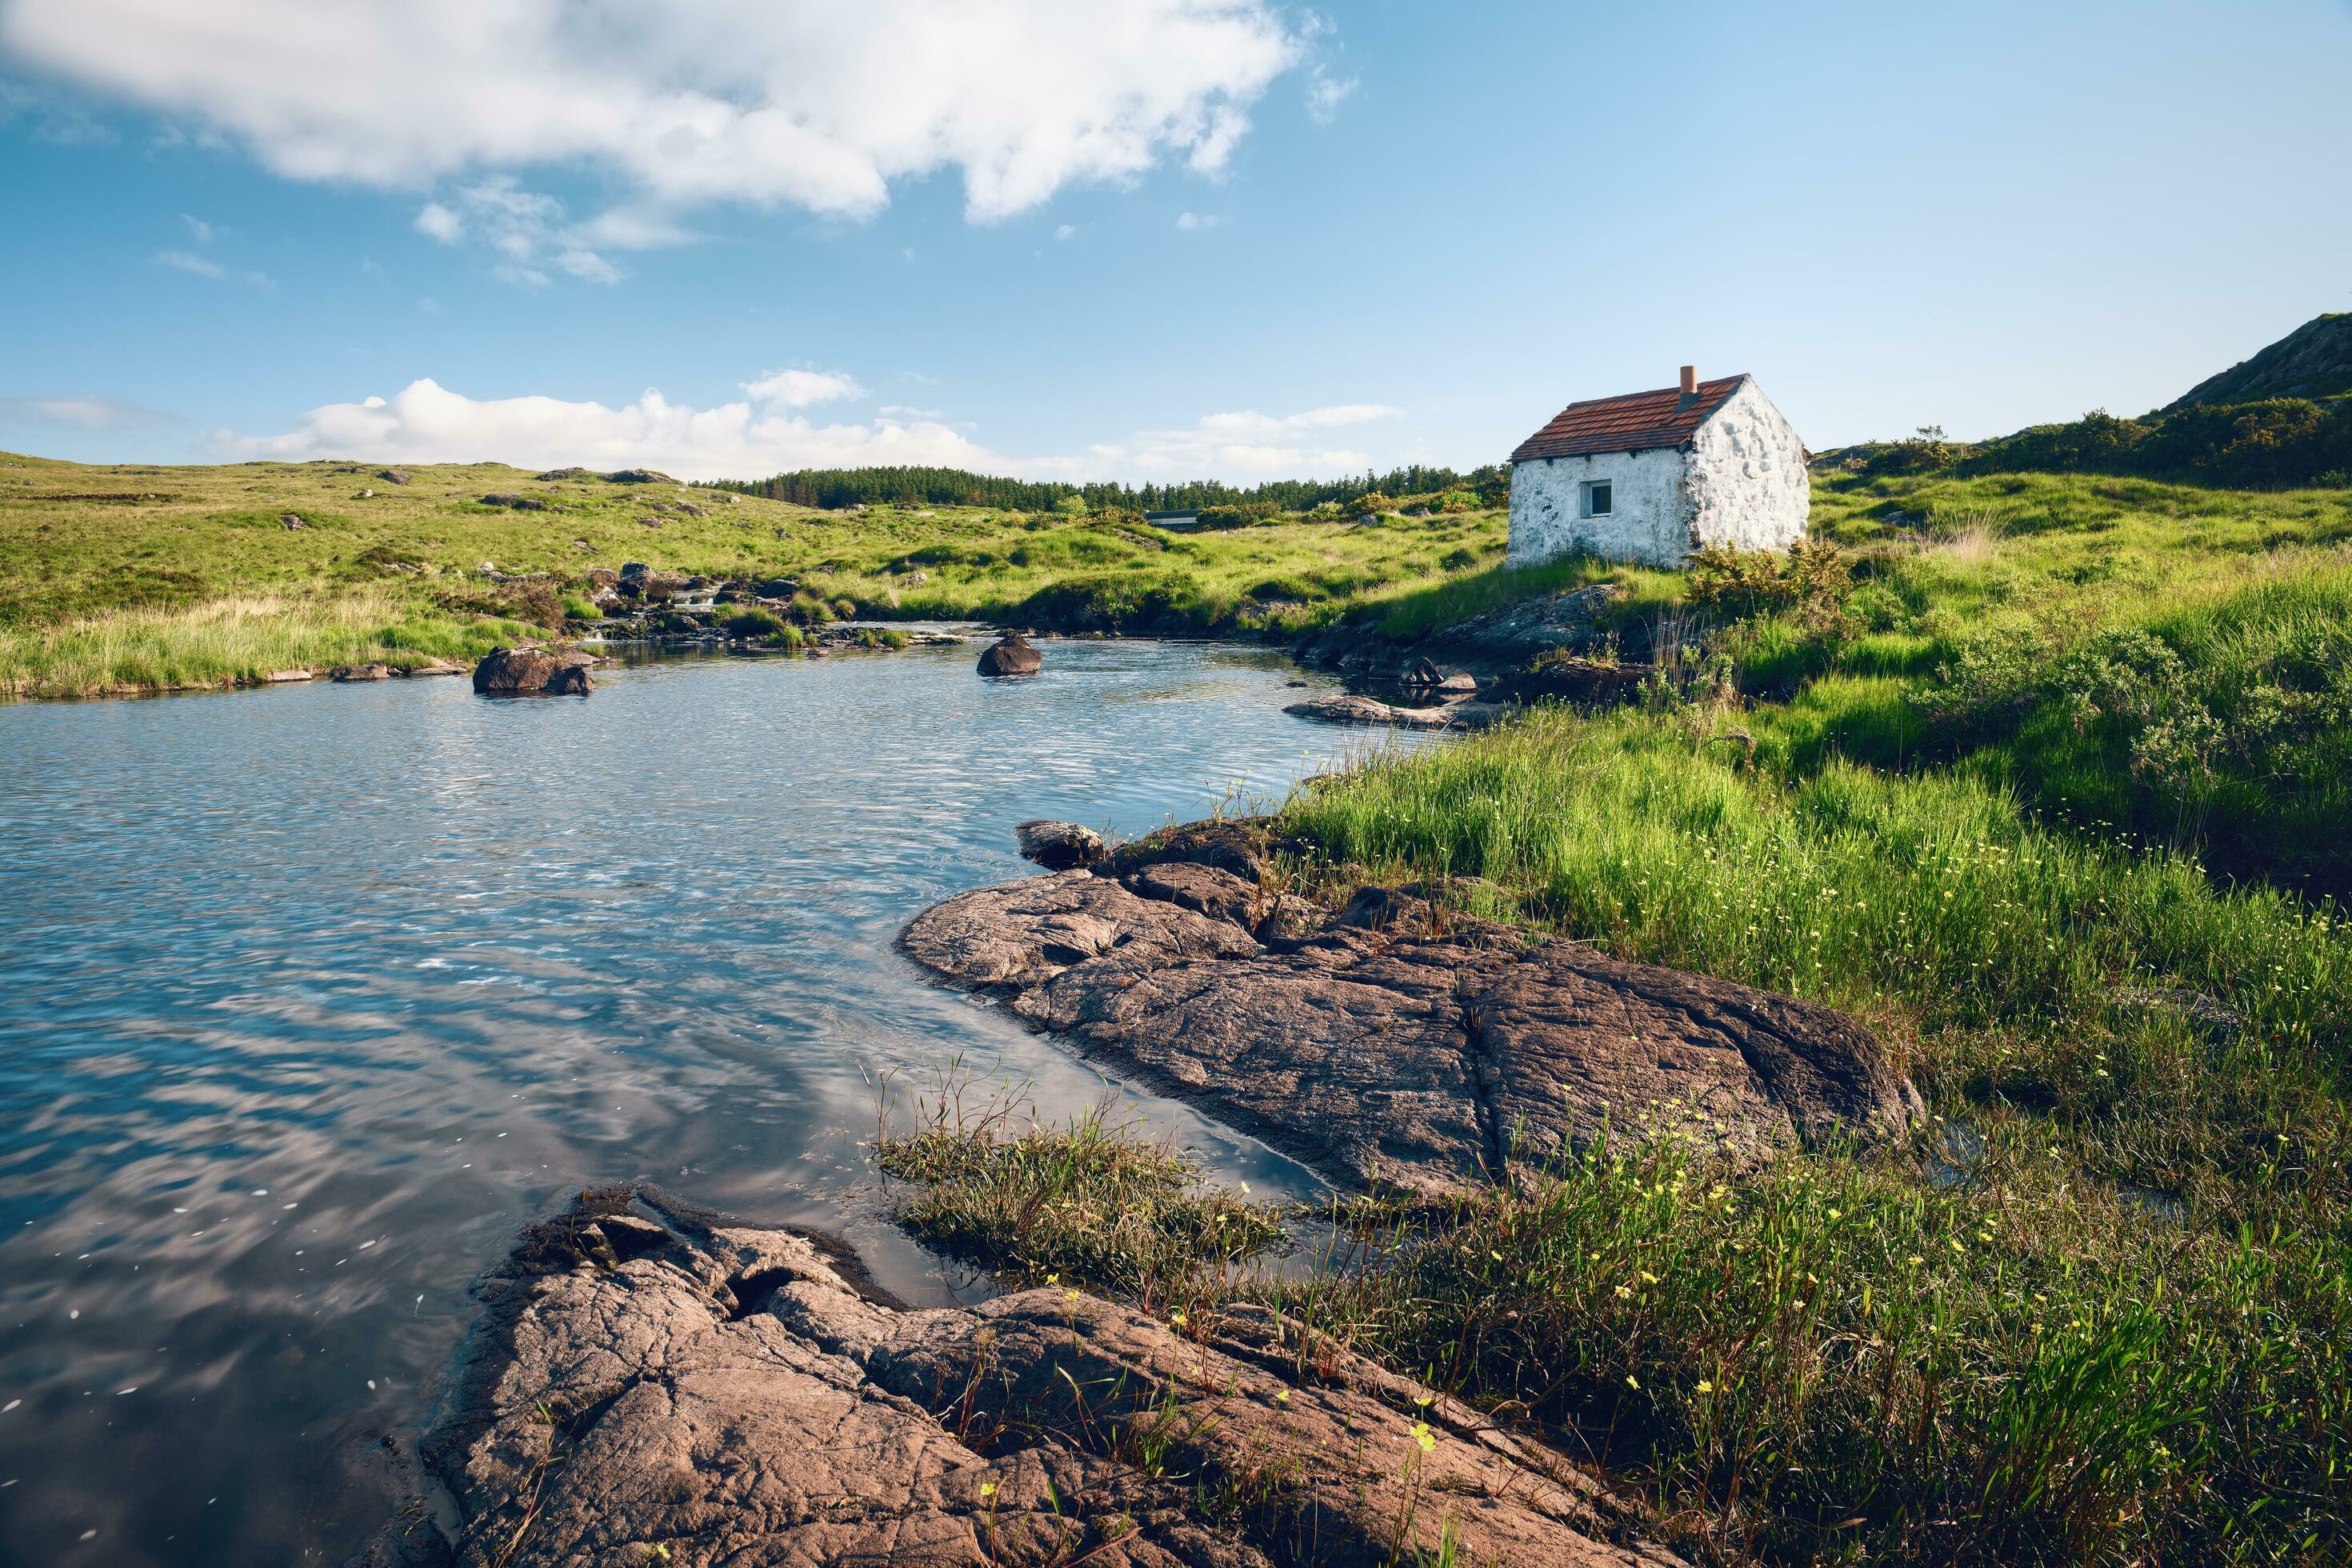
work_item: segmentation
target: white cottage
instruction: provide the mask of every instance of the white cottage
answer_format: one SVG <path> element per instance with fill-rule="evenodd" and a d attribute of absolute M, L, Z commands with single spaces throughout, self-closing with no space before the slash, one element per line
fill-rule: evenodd
<path fill-rule="evenodd" d="M 1805 538 L 1810 505 L 1807 452 L 1793 428 L 1746 374 L 1700 383 L 1693 366 L 1683 366 L 1679 387 L 1574 403 L 1511 454 L 1509 565 L 1529 565 L 1578 551 L 1610 560 L 1674 567 L 1700 547 L 1783 550 Z"/>

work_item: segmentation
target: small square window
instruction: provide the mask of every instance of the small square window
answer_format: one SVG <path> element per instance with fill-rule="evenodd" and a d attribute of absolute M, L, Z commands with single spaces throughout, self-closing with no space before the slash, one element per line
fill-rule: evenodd
<path fill-rule="evenodd" d="M 1589 519 L 1611 516 L 1613 509 L 1613 486 L 1612 481 L 1604 480 L 1585 481 L 1581 487 L 1581 515 Z"/>

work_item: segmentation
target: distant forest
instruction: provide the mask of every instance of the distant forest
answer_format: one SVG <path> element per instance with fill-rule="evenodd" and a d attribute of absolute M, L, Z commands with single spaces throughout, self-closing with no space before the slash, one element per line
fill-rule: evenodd
<path fill-rule="evenodd" d="M 1339 480 L 1276 480 L 1244 489 L 1214 480 L 1135 487 L 1114 483 L 1079 485 L 1017 480 L 944 468 L 904 467 L 799 470 L 756 481 L 712 481 L 713 488 L 824 510 L 901 502 L 984 507 L 1017 511 L 1047 511 L 1074 498 L 1090 510 L 1146 511 L 1270 505 L 1283 510 L 1305 510 L 1325 502 L 1344 503 L 1371 494 L 1397 497 L 1494 487 L 1506 479 L 1505 468 L 1494 464 L 1464 473 L 1446 468 L 1413 465 Z"/>

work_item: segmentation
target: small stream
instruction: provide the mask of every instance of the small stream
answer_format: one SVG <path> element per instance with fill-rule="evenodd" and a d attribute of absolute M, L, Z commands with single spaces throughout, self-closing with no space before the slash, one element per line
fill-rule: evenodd
<path fill-rule="evenodd" d="M 1214 645 L 1049 640 L 1044 676 L 1011 684 L 977 679 L 971 647 L 828 658 L 667 660 L 609 672 L 589 699 L 483 700 L 450 679 L 100 703 L 0 706 L 0 1562 L 49 1564 L 340 1563 L 380 1522 L 399 1482 L 389 1453 L 425 1416 L 446 1356 L 471 1317 L 466 1286 L 522 1225 L 585 1184 L 638 1176 L 752 1220 L 819 1226 L 847 1237 L 888 1289 L 924 1304 L 982 1289 L 891 1228 L 862 1146 L 887 1094 L 902 1106 L 961 1073 L 976 1096 L 1023 1091 L 1054 1117 L 1119 1090 L 992 1009 L 928 984 L 890 946 L 906 919 L 951 891 L 1025 873 L 1009 830 L 1020 818 L 1053 816 L 1131 835 L 1240 797 L 1266 801 L 1374 742 L 1283 715 L 1298 671 L 1278 655 Z M 1120 1092 L 1127 1111 L 1195 1147 L 1216 1173 L 1279 1196 L 1315 1190 L 1300 1168 L 1159 1098 Z"/>

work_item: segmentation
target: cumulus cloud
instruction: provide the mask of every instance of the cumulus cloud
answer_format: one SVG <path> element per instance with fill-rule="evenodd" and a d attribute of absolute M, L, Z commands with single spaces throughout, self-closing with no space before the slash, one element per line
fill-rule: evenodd
<path fill-rule="evenodd" d="M 606 468 L 647 465 L 687 478 L 755 477 L 795 468 L 913 464 L 986 468 L 999 460 L 957 431 L 934 422 L 816 423 L 780 405 L 739 401 L 702 409 L 670 403 L 656 389 L 620 407 L 536 396 L 478 401 L 420 378 L 394 395 L 312 408 L 290 432 L 257 438 L 223 435 L 218 443 L 230 457 L 295 461 L 331 456 L 370 461 L 457 462 L 499 461 L 529 468 L 580 465 Z"/>
<path fill-rule="evenodd" d="M 864 396 L 864 390 L 855 380 L 845 374 L 793 369 L 771 373 L 743 386 L 744 391 L 755 400 L 795 408 L 824 403 L 855 399 Z"/>
<path fill-rule="evenodd" d="M 1124 181 L 1172 156 L 1198 172 L 1217 172 L 1248 128 L 1248 110 L 1276 79 L 1300 63 L 1307 37 L 1264 0 L 0 0 L 0 42 L 19 58 L 93 88 L 230 134 L 281 175 L 413 188 L 479 172 L 584 163 L 666 211 L 711 201 L 794 204 L 822 214 L 864 217 L 886 206 L 892 180 L 960 170 L 969 217 L 984 222 L 1027 210 L 1072 182 Z"/>
<path fill-rule="evenodd" d="M 1381 405 L 1344 405 L 1279 416 L 1244 412 L 1213 414 L 1189 428 L 1140 432 L 1125 441 L 1098 443 L 1071 456 L 1021 457 L 991 450 L 933 410 L 891 405 L 872 419 L 822 423 L 800 411 L 814 402 L 862 395 L 848 376 L 788 370 L 747 384 L 745 399 L 700 409 L 669 402 L 656 389 L 622 406 L 536 396 L 478 400 L 419 379 L 388 399 L 377 396 L 311 409 L 289 431 L 258 437 L 221 431 L 215 442 L 227 458 L 297 461 L 331 458 L 417 463 L 496 461 L 533 468 L 651 466 L 687 479 L 750 478 L 805 467 L 936 465 L 1037 479 L 1258 478 L 1358 470 L 1370 460 L 1364 452 L 1335 444 L 1335 433 L 1397 418 L 1400 411 Z"/>
<path fill-rule="evenodd" d="M 463 219 L 453 208 L 439 202 L 428 202 L 418 212 L 413 225 L 417 231 L 444 244 L 456 244 L 462 236 L 464 228 Z"/>

